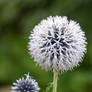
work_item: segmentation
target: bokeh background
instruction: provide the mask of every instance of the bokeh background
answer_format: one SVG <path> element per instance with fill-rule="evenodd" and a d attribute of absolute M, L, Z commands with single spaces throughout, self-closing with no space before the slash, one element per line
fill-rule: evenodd
<path fill-rule="evenodd" d="M 28 43 L 29 39 L 28 39 L 30 32 L 34 27 L 36 25 L 44 18 L 51 15 L 53 16 L 57 15 L 64 16 L 68 16 L 69 19 L 72 19 L 80 23 L 81 26 L 84 31 L 85 31 L 87 38 L 88 45 L 87 46 L 87 54 L 86 54 L 82 63 L 80 63 L 80 66 L 71 71 L 66 72 L 59 76 L 58 87 L 58 91 L 56 92 L 92 92 L 92 0 L 0 0 L 0 92 L 10 92 L 10 87 L 11 87 L 13 82 L 14 82 L 21 77 L 26 73 L 30 72 L 30 75 L 33 76 L 34 80 L 35 78 L 39 84 L 40 88 L 41 86 L 41 91 L 39 92 L 45 92 L 46 87 L 48 86 L 51 81 L 52 83 L 53 77 L 53 73 L 51 72 L 46 72 L 43 70 L 38 66 L 36 66 L 33 60 L 29 54 L 28 51 Z M 52 92 L 51 90 L 48 92 Z"/>

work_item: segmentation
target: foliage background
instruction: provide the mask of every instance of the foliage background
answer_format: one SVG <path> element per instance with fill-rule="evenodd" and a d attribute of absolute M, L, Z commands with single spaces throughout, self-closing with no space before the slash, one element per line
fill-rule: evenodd
<path fill-rule="evenodd" d="M 0 92 L 10 92 L 10 87 L 15 80 L 24 75 L 24 73 L 30 72 L 30 75 L 35 79 L 38 81 L 40 88 L 41 86 L 41 91 L 39 92 L 45 92 L 45 90 L 50 81 L 51 83 L 53 78 L 53 73 L 51 72 L 46 72 L 39 67 L 40 66 L 35 66 L 35 64 L 33 60 L 29 55 L 28 50 L 28 43 L 29 39 L 28 38 L 30 33 L 36 24 L 37 24 L 44 18 L 51 15 L 53 16 L 57 15 L 64 16 L 68 16 L 69 19 L 72 19 L 80 23 L 80 24 L 82 28 L 85 32 L 87 37 L 88 46 L 87 47 L 87 53 L 83 61 L 80 65 L 79 67 L 75 68 L 72 72 L 70 71 L 66 72 L 59 76 L 58 86 L 58 90 L 57 92 L 67 92 L 92 92 L 92 0 L 0 0 Z"/>

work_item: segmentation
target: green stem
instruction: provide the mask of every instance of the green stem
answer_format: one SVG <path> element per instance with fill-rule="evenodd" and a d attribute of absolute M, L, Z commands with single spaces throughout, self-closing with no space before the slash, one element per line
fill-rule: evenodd
<path fill-rule="evenodd" d="M 53 92 L 57 92 L 57 86 L 58 76 L 58 72 L 54 70 L 54 72 L 53 70 L 54 74 L 53 85 Z"/>

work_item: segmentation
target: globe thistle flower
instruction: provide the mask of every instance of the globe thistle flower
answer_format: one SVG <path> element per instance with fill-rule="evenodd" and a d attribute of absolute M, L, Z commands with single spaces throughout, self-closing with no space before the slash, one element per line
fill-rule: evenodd
<path fill-rule="evenodd" d="M 56 17 L 49 16 L 51 17 L 47 17 L 47 19 L 44 19 L 36 26 L 35 27 L 30 35 L 29 49 L 30 53 L 34 59 L 35 62 L 41 66 L 46 70 L 50 70 L 53 69 L 57 71 L 64 71 L 69 70 L 78 65 L 79 65 L 79 62 L 81 62 L 85 52 L 86 52 L 86 43 L 87 45 L 85 34 L 82 30 L 79 24 L 75 22 L 72 20 L 68 21 L 67 17 L 55 16 Z"/>
<path fill-rule="evenodd" d="M 14 86 L 12 88 L 12 92 L 39 92 L 40 89 L 37 82 L 33 79 L 32 80 L 31 76 L 28 75 L 30 74 L 25 74 L 26 78 L 23 77 L 18 80 L 17 79 L 17 83 L 13 83 Z"/>

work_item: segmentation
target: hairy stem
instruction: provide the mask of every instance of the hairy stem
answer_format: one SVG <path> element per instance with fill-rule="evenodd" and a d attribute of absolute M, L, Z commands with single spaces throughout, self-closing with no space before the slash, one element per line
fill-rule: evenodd
<path fill-rule="evenodd" d="M 57 86 L 58 76 L 58 72 L 55 70 L 53 70 L 54 74 L 53 85 L 53 92 L 57 92 Z"/>

